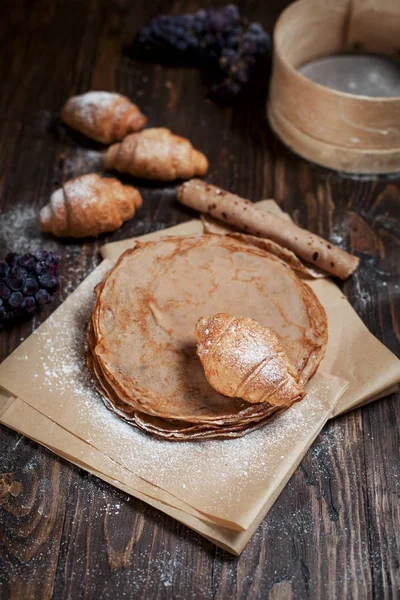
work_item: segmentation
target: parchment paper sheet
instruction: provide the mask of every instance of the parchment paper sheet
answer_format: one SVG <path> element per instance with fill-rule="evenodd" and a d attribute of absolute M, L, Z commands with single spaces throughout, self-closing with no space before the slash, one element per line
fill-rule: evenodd
<path fill-rule="evenodd" d="M 0 383 L 4 395 L 0 399 L 0 421 L 43 444 L 62 456 L 173 516 L 233 553 L 240 553 L 255 529 L 264 517 L 328 418 L 333 414 L 346 410 L 382 393 L 400 380 L 400 361 L 371 335 L 335 285 L 327 280 L 318 280 L 311 284 L 327 310 L 330 330 L 327 356 L 317 375 L 311 380 L 308 397 L 263 429 L 238 440 L 179 444 L 152 439 L 119 420 L 104 407 L 82 364 L 82 352 L 85 326 L 93 303 L 93 287 L 104 275 L 118 255 L 133 242 L 126 240 L 103 247 L 104 255 L 114 258 L 104 261 L 31 337 L 27 339 L 0 367 Z M 203 228 L 198 220 L 169 229 L 168 235 L 200 234 Z M 348 382 L 349 386 L 336 410 L 335 406 Z M 157 232 L 144 238 L 161 237 L 166 232 Z"/>
<path fill-rule="evenodd" d="M 270 495 L 266 500 L 250 526 L 246 531 L 238 532 L 216 525 L 206 519 L 173 506 L 176 500 L 172 497 L 172 506 L 168 494 L 163 494 L 159 488 L 155 488 L 134 475 L 82 440 L 61 427 L 25 403 L 19 398 L 12 399 L 5 413 L 1 416 L 1 401 L 6 402 L 6 397 L 0 397 L 0 420 L 10 427 L 23 433 L 63 457 L 115 486 L 161 510 L 192 528 L 223 548 L 235 554 L 240 554 L 250 538 L 280 493 L 308 449 L 308 444 L 299 454 L 294 456 L 295 461 L 286 474 L 273 484 Z M 319 433 L 319 426 L 309 428 L 309 433 L 313 432 L 313 438 Z M 326 421 L 326 410 L 320 417 Z"/>
<path fill-rule="evenodd" d="M 175 443 L 159 440 L 142 433 L 120 419 L 105 407 L 93 385 L 84 363 L 84 343 L 85 327 L 92 307 L 94 286 L 111 264 L 107 259 L 79 286 L 79 290 L 73 294 L 0 367 L 0 385 L 12 395 L 21 398 L 39 412 L 83 440 L 87 442 L 142 479 L 160 488 L 225 526 L 237 529 L 247 529 L 274 488 L 279 474 L 290 470 L 297 454 L 316 435 L 330 415 L 347 382 L 319 372 L 308 384 L 308 397 L 265 427 L 237 440 Z"/>

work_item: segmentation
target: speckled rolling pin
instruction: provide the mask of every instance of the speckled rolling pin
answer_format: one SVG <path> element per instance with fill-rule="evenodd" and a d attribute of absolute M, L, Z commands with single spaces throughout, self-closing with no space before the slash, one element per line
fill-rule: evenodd
<path fill-rule="evenodd" d="M 179 187 L 178 194 L 178 202 L 204 213 L 208 213 L 213 217 L 236 227 L 245 232 L 272 240 L 284 247 L 288 248 L 304 260 L 343 280 L 347 279 L 358 267 L 359 259 L 335 246 L 318 236 L 290 222 L 283 221 L 280 217 L 259 209 L 251 202 L 231 193 L 197 179 L 192 179 Z"/>

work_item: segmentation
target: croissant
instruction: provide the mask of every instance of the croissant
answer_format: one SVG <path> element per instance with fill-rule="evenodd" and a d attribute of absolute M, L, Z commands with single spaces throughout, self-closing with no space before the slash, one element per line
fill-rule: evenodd
<path fill-rule="evenodd" d="M 110 146 L 105 155 L 105 168 L 117 170 L 140 178 L 170 181 L 177 179 L 187 179 L 197 175 L 204 175 L 208 169 L 208 161 L 204 154 L 194 149 L 189 140 L 174 134 L 167 128 L 152 128 L 125 137 L 122 142 Z"/>
<path fill-rule="evenodd" d="M 119 94 L 102 91 L 93 91 L 77 96 L 71 97 L 63 107 L 61 115 L 64 122 L 72 128 L 97 141 L 105 144 L 109 144 L 122 139 L 128 134 L 142 129 L 147 124 L 147 118 L 141 113 L 140 109 L 125 96 Z"/>
<path fill-rule="evenodd" d="M 289 406 L 295 401 L 301 399 L 304 393 L 303 387 L 299 383 L 298 372 L 285 352 L 278 337 L 273 331 L 250 318 L 235 317 L 225 313 L 220 313 L 213 316 L 204 316 L 196 322 L 195 332 L 198 344 L 197 354 L 203 366 L 207 380 L 219 393 L 231 397 L 239 397 L 251 403 L 267 402 L 275 406 Z"/>
<path fill-rule="evenodd" d="M 51 232 L 58 237 L 75 237 L 79 238 L 99 235 L 100 233 L 113 231 L 119 228 L 123 222 L 132 218 L 135 212 L 142 204 L 142 199 L 139 193 L 135 188 L 122 184 L 114 178 L 103 178 L 96 174 L 89 174 L 68 181 L 53 193 L 48 204 L 43 207 L 40 212 L 40 225 L 43 232 Z"/>

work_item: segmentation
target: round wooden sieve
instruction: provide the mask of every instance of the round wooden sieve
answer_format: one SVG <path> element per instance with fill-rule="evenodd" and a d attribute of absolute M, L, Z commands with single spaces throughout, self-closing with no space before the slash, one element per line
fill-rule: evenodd
<path fill-rule="evenodd" d="M 279 18 L 274 31 L 274 51 L 273 68 L 268 108 L 268 117 L 272 128 L 285 144 L 302 157 L 321 165 L 345 172 L 372 173 L 387 173 L 400 170 L 400 97 L 378 97 L 360 96 L 332 89 L 314 82 L 300 73 L 297 68 L 318 58 L 353 52 L 400 56 L 400 0 L 299 0 L 287 8 Z"/>

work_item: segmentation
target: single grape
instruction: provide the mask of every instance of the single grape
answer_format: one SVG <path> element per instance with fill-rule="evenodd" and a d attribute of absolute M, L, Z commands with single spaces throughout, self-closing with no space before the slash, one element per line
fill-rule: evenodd
<path fill-rule="evenodd" d="M 46 273 L 48 269 L 48 266 L 46 262 L 42 261 L 38 261 L 35 266 L 35 271 L 37 275 L 39 275 L 43 273 Z"/>
<path fill-rule="evenodd" d="M 9 274 L 5 279 L 5 283 L 7 284 L 10 289 L 15 291 L 19 290 L 23 287 L 24 283 L 24 274 L 22 270 L 19 266 L 14 266 Z"/>
<path fill-rule="evenodd" d="M 39 284 L 36 279 L 31 278 L 27 278 L 25 282 L 25 284 L 22 290 L 23 293 L 28 296 L 34 295 L 38 290 L 39 288 Z"/>
<path fill-rule="evenodd" d="M 52 301 L 52 297 L 47 290 L 43 289 L 39 289 L 39 291 L 35 294 L 35 298 L 39 305 L 43 305 Z"/>
<path fill-rule="evenodd" d="M 11 267 L 15 265 L 17 257 L 17 254 L 10 252 L 5 257 L 5 262 Z"/>
<path fill-rule="evenodd" d="M 50 288 L 52 284 L 52 278 L 50 274 L 48 273 L 44 273 L 43 275 L 39 275 L 39 282 L 40 286 L 46 289 Z"/>
<path fill-rule="evenodd" d="M 50 255 L 49 254 L 46 250 L 39 250 L 36 255 L 37 260 L 40 261 L 46 262 L 48 259 Z"/>
<path fill-rule="evenodd" d="M 263 28 L 261 24 L 256 22 L 254 22 L 249 25 L 248 30 L 250 33 L 260 35 L 264 35 L 265 33 Z"/>
<path fill-rule="evenodd" d="M 31 254 L 25 254 L 18 259 L 18 265 L 23 268 L 30 270 L 35 266 L 36 262 L 36 258 Z"/>
<path fill-rule="evenodd" d="M 194 15 L 195 19 L 201 21 L 205 21 L 207 18 L 207 11 L 203 9 L 199 9 Z"/>
<path fill-rule="evenodd" d="M 212 29 L 217 32 L 223 32 L 227 24 L 224 14 L 222 12 L 211 10 L 210 13 L 210 24 Z"/>
<path fill-rule="evenodd" d="M 34 297 L 32 296 L 27 296 L 23 299 L 22 308 L 29 313 L 31 313 L 35 311 L 36 307 L 36 302 Z"/>
<path fill-rule="evenodd" d="M 8 301 L 9 305 L 13 308 L 18 308 L 22 305 L 24 298 L 21 292 L 17 291 L 16 291 L 12 293 L 8 299 Z"/>

